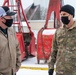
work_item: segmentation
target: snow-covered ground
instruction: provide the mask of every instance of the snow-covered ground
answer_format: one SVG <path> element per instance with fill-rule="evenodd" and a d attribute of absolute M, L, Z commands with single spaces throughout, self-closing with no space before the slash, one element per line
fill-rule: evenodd
<path fill-rule="evenodd" d="M 16 74 L 19 75 L 48 75 L 48 72 L 47 71 L 37 70 L 25 69 L 20 69 L 18 73 Z"/>
<path fill-rule="evenodd" d="M 37 64 L 37 60 L 36 57 L 32 57 L 30 58 L 29 58 L 21 63 L 21 67 L 19 71 L 18 70 L 17 75 L 48 75 L 48 67 L 47 63 L 45 64 L 43 60 L 40 60 L 40 64 Z M 52 75 L 55 75 L 55 71 L 54 74 Z"/>

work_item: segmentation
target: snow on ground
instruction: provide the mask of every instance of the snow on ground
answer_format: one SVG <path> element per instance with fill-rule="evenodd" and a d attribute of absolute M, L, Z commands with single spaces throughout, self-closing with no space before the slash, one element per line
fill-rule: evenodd
<path fill-rule="evenodd" d="M 48 75 L 47 71 L 37 70 L 33 70 L 27 69 L 29 70 L 25 69 L 20 69 L 18 73 L 16 74 L 19 75 Z"/>
<path fill-rule="evenodd" d="M 44 61 L 43 60 L 40 60 L 40 64 L 37 64 L 37 60 L 36 57 L 31 57 L 31 58 L 29 58 L 21 63 L 21 67 L 25 67 L 25 68 L 20 68 L 20 70 L 16 73 L 17 75 L 48 75 L 48 65 L 47 64 L 44 64 Z M 37 68 L 46 68 L 47 70 L 41 70 L 41 69 L 37 69 Z M 53 75 L 57 75 L 55 73 Z M 27 69 L 26 67 L 28 67 Z M 29 67 L 32 67 L 32 68 Z M 32 68 L 34 68 L 32 69 Z M 35 67 L 36 67 L 36 68 Z M 35 68 L 35 69 L 34 69 Z"/>

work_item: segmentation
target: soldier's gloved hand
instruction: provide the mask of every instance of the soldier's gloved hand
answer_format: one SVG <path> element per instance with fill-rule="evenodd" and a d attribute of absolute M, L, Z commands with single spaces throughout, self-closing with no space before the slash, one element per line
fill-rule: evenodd
<path fill-rule="evenodd" d="M 54 69 L 49 69 L 48 71 L 49 75 L 53 75 Z"/>

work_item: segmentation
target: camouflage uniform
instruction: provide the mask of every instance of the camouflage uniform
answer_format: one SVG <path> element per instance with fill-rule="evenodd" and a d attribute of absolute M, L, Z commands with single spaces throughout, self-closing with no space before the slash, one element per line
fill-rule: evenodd
<path fill-rule="evenodd" d="M 56 33 L 55 33 L 52 46 L 52 50 L 51 55 L 48 62 L 49 69 L 53 69 L 54 67 L 55 62 L 56 64 L 56 75 L 76 75 L 76 21 L 70 29 L 68 29 L 65 27 L 57 29 Z"/>

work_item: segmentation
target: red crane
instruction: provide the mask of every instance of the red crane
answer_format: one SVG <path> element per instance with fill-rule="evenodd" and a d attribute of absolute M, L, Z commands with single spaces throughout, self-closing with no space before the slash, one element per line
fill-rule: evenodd
<path fill-rule="evenodd" d="M 13 26 L 15 28 L 19 30 L 17 31 L 16 32 L 16 33 L 18 40 L 20 44 L 20 48 L 22 57 L 22 61 L 23 60 L 29 56 L 27 55 L 31 55 L 35 56 L 35 42 L 34 33 L 32 31 L 30 26 L 28 22 L 25 14 L 23 8 L 21 0 L 4 0 L 3 6 L 7 6 L 10 7 L 11 10 L 17 12 L 17 13 L 14 19 Z M 22 24 L 21 16 L 22 17 L 23 17 L 24 22 L 26 22 L 28 30 L 29 30 L 29 32 L 25 32 L 23 31 L 24 27 Z"/>
<path fill-rule="evenodd" d="M 53 36 L 56 30 L 56 27 L 57 29 L 60 25 L 60 17 L 59 13 L 61 5 L 61 4 L 60 0 L 49 0 L 49 4 L 47 13 L 46 20 L 44 27 L 39 30 L 37 40 L 37 61 L 39 65 L 40 60 L 45 60 L 45 63 L 47 61 L 50 55 L 51 50 L 52 46 L 52 42 Z M 50 16 L 53 11 L 54 11 L 54 24 L 53 28 L 48 28 L 48 22 L 50 18 Z"/>

